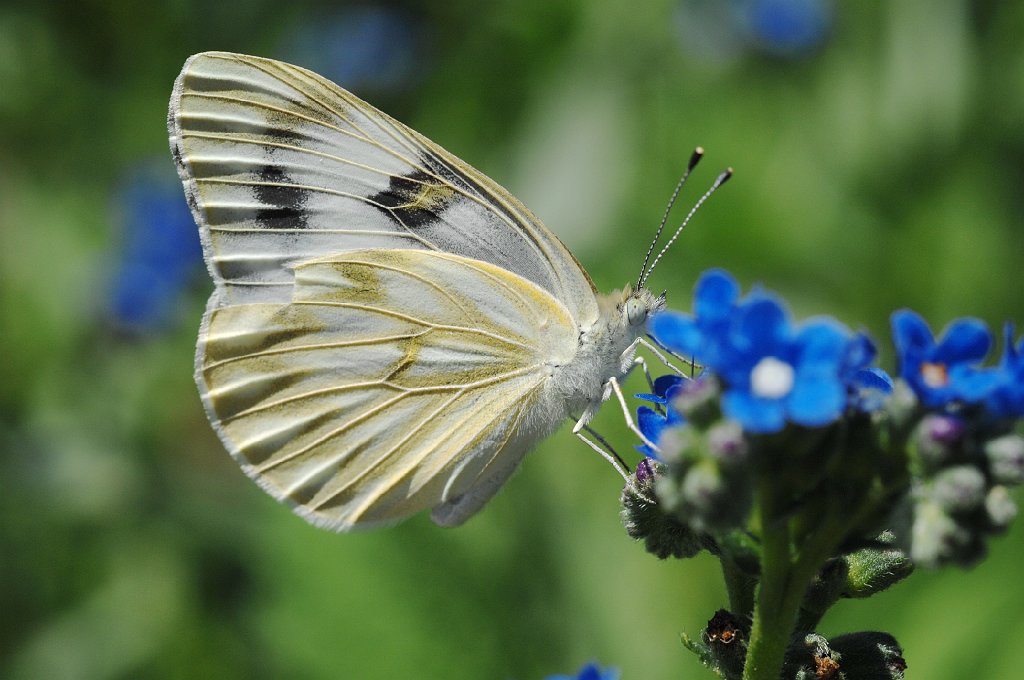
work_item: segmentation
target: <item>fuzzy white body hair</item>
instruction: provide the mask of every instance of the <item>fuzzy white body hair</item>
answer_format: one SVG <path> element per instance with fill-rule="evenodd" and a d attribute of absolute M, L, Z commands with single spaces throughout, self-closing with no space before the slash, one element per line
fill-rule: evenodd
<path fill-rule="evenodd" d="M 598 297 L 599 313 L 595 321 L 587 327 L 579 329 L 578 343 L 574 354 L 566 361 L 564 357 L 552 357 L 548 364 L 549 375 L 536 408 L 531 410 L 513 441 L 504 449 L 502 467 L 461 496 L 435 507 L 431 514 L 432 520 L 442 526 L 455 526 L 465 521 L 491 499 L 537 442 L 551 435 L 569 419 L 581 418 L 585 424 L 609 396 L 611 379 L 621 379 L 630 371 L 635 351 L 636 341 L 645 331 L 646 319 L 664 306 L 664 297 L 654 297 L 647 289 L 633 291 L 628 288 Z M 631 324 L 626 304 L 634 299 L 644 312 Z"/>

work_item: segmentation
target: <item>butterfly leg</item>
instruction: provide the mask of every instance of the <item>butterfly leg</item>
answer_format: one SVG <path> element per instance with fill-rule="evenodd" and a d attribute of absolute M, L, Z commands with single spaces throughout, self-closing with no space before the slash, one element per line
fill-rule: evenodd
<path fill-rule="evenodd" d="M 646 437 L 636 424 L 626 402 L 617 378 L 611 377 L 607 383 L 616 396 L 621 408 L 628 428 L 641 439 L 642 442 L 656 452 L 661 452 L 657 445 Z"/>
<path fill-rule="evenodd" d="M 600 444 L 596 443 L 580 432 L 575 433 L 577 437 L 613 465 L 617 472 L 628 482 L 629 478 L 629 468 L 623 460 L 603 437 L 598 433 L 588 426 L 584 425 L 582 429 L 595 438 Z"/>
<path fill-rule="evenodd" d="M 701 367 L 695 364 L 692 359 L 688 359 L 668 349 L 651 336 L 657 344 L 657 346 L 643 338 L 638 338 L 639 343 L 658 358 L 662 364 L 678 375 L 684 376 L 683 372 L 669 361 L 668 359 L 659 349 L 663 350 L 675 358 L 690 366 L 691 368 L 691 378 L 693 374 L 693 370 Z"/>

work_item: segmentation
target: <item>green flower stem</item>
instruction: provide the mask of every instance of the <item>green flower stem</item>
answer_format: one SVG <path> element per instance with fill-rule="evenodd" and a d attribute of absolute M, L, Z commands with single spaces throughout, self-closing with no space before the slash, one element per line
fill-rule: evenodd
<path fill-rule="evenodd" d="M 781 516 L 776 511 L 772 490 L 765 483 L 760 489 L 761 506 L 756 516 L 761 525 L 762 547 L 762 575 L 756 598 L 751 635 L 743 676 L 744 680 L 780 680 L 786 652 L 792 638 L 805 593 L 825 562 L 837 548 L 850 522 L 839 519 L 841 515 L 833 512 L 819 519 L 818 528 L 805 538 L 801 546 L 792 545 L 792 526 L 802 518 L 794 517 L 772 522 L 771 518 Z"/>
<path fill-rule="evenodd" d="M 755 607 L 755 589 L 757 581 L 742 571 L 730 558 L 723 556 L 721 560 L 721 566 L 730 604 L 730 611 L 737 616 L 750 615 Z"/>
<path fill-rule="evenodd" d="M 787 649 L 794 633 L 804 595 L 813 580 L 827 560 L 832 557 L 849 532 L 875 511 L 887 494 L 883 484 L 870 490 L 863 498 L 859 512 L 846 514 L 838 498 L 817 520 L 815 529 L 807 535 L 800 546 L 792 546 L 792 528 L 794 523 L 806 518 L 794 517 L 767 526 L 761 519 L 773 517 L 772 505 L 764 500 L 758 514 L 763 542 L 762 575 L 753 616 L 753 623 L 743 676 L 744 680 L 779 680 Z M 762 486 L 762 499 L 771 494 L 770 490 Z"/>
<path fill-rule="evenodd" d="M 776 527 L 762 526 L 762 575 L 756 598 L 751 635 L 743 676 L 744 680 L 779 680 L 785 655 L 796 620 L 802 595 L 810 580 L 800 586 L 794 582 L 790 549 L 790 535 L 788 523 L 781 523 Z M 771 517 L 771 513 L 763 512 L 761 517 Z"/>

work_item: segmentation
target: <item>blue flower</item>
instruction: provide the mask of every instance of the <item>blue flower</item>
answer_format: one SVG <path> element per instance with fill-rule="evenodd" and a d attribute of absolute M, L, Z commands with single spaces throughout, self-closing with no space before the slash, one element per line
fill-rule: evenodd
<path fill-rule="evenodd" d="M 729 333 L 729 351 L 722 355 L 728 359 L 716 368 L 724 380 L 723 411 L 750 432 L 769 433 L 781 430 L 787 420 L 808 427 L 822 426 L 836 420 L 847 403 L 846 388 L 841 379 L 841 369 L 850 339 L 848 331 L 834 320 L 826 319 L 808 322 L 799 327 L 792 326 L 787 310 L 775 296 L 760 291 L 753 294 L 739 308 Z"/>
<path fill-rule="evenodd" d="M 993 371 L 995 375 L 993 379 L 995 383 L 985 399 L 985 405 L 990 413 L 997 418 L 1015 418 L 1024 417 L 1024 337 L 1015 347 L 1013 325 L 1008 323 L 1005 327 L 1005 341 L 1003 354 L 1000 363 Z"/>
<path fill-rule="evenodd" d="M 899 360 L 900 375 L 911 387 L 922 403 L 929 408 L 939 408 L 956 401 L 972 403 L 982 400 L 991 392 L 999 378 L 999 372 L 981 369 L 978 365 L 988 353 L 992 343 L 992 336 L 984 323 L 975 319 L 961 319 L 949 324 L 938 343 L 922 316 L 910 310 L 899 310 L 892 315 L 893 338 Z"/>
<path fill-rule="evenodd" d="M 724 392 L 722 406 L 724 413 L 739 422 L 747 431 L 759 433 L 778 432 L 788 421 L 807 426 L 823 426 L 836 419 L 847 405 L 847 382 L 856 387 L 854 379 L 868 381 L 868 374 L 861 375 L 874 356 L 873 348 L 865 336 L 852 336 L 840 323 L 827 319 L 809 322 L 798 328 L 791 323 L 788 312 L 778 298 L 764 291 L 756 291 L 738 303 L 739 287 L 729 273 L 713 269 L 701 276 L 695 290 L 693 316 L 663 312 L 652 319 L 651 331 L 660 342 L 674 351 L 693 356 L 722 379 Z M 871 371 L 872 386 L 881 379 Z"/>
<path fill-rule="evenodd" d="M 407 89 L 421 77 L 430 61 L 428 26 L 418 15 L 399 8 L 382 5 L 357 5 L 326 16 L 316 16 L 299 24 L 286 35 L 278 52 L 286 60 L 306 67 L 353 91 L 395 92 Z"/>
<path fill-rule="evenodd" d="M 167 173 L 144 166 L 133 169 L 131 177 L 117 195 L 124 228 L 119 257 L 110 286 L 108 308 L 113 320 L 122 328 L 138 331 L 150 331 L 167 326 L 174 317 L 183 292 L 202 266 L 202 254 L 198 231 L 176 176 L 173 172 Z"/>
<path fill-rule="evenodd" d="M 680 414 L 673 408 L 655 410 L 646 406 L 640 406 L 637 410 L 637 425 L 645 437 L 652 442 L 658 442 L 662 432 L 666 427 L 680 425 L 685 421 Z M 666 375 L 656 378 L 654 384 L 654 394 L 639 394 L 635 396 L 663 407 L 668 405 L 677 392 L 681 389 L 684 379 L 677 375 Z M 647 457 L 658 459 L 657 453 L 645 444 L 635 445 L 635 449 Z"/>
<path fill-rule="evenodd" d="M 856 408 L 863 411 L 874 411 L 881 407 L 887 397 L 892 393 L 894 384 L 892 378 L 882 369 L 871 365 L 877 354 L 877 349 L 869 337 L 863 333 L 857 333 L 848 345 L 841 372 L 843 382 L 848 386 L 850 403 Z"/>
<path fill-rule="evenodd" d="M 633 395 L 637 398 L 660 405 L 666 405 L 670 399 L 669 390 L 684 382 L 684 378 L 678 375 L 670 374 L 661 376 L 654 380 L 654 393 L 642 393 Z"/>
<path fill-rule="evenodd" d="M 546 680 L 619 680 L 619 671 L 613 667 L 602 671 L 600 667 L 595 663 L 590 663 L 581 668 L 577 675 L 555 675 L 547 676 Z"/>
<path fill-rule="evenodd" d="M 768 51 L 793 55 L 808 51 L 822 43 L 827 36 L 832 22 L 832 10 L 831 3 L 824 0 L 754 0 L 743 4 L 742 12 L 748 28 L 760 45 Z"/>

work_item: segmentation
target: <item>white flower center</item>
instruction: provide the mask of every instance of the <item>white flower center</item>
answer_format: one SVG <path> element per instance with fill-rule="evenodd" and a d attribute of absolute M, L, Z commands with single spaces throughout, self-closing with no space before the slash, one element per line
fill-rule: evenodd
<path fill-rule="evenodd" d="M 779 399 L 786 396 L 793 389 L 795 373 L 792 366 L 775 357 L 768 356 L 759 361 L 751 373 L 751 385 L 753 394 L 759 397 L 771 399 Z"/>

